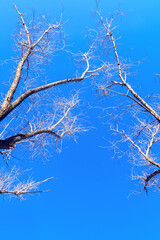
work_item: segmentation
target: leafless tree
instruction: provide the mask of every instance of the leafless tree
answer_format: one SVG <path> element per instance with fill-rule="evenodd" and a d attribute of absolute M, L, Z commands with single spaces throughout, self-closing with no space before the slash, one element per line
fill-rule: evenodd
<path fill-rule="evenodd" d="M 12 157 L 12 152 L 20 146 L 24 148 L 27 146 L 33 151 L 32 156 L 40 152 L 44 152 L 45 147 L 52 144 L 57 150 L 65 137 L 74 137 L 76 133 L 86 131 L 79 122 L 79 112 L 75 109 L 79 107 L 79 98 L 77 93 L 72 95 L 69 99 L 57 96 L 55 89 L 62 85 L 70 85 L 73 90 L 73 83 L 81 82 L 88 79 L 94 84 L 98 82 L 98 88 L 103 95 L 107 98 L 112 97 L 112 101 L 109 101 L 109 105 L 106 109 L 108 114 L 108 122 L 115 138 L 112 143 L 115 152 L 120 156 L 127 156 L 137 174 L 132 174 L 132 179 L 138 179 L 143 185 L 142 190 L 148 191 L 148 188 L 160 188 L 159 182 L 160 166 L 158 146 L 160 139 L 160 118 L 159 107 L 155 98 L 151 95 L 147 97 L 142 97 L 134 90 L 131 78 L 131 69 L 133 64 L 129 63 L 120 57 L 118 51 L 118 40 L 116 36 L 116 27 L 112 26 L 118 14 L 107 19 L 102 16 L 97 4 L 97 14 L 100 26 L 97 30 L 90 29 L 88 35 L 89 44 L 87 52 L 72 56 L 77 60 L 78 68 L 74 77 L 68 76 L 64 79 L 60 80 L 54 80 L 48 83 L 46 79 L 41 73 L 43 64 L 50 59 L 51 59 L 55 52 L 62 51 L 66 51 L 65 39 L 64 35 L 62 18 L 53 24 L 49 24 L 44 16 L 42 20 L 38 21 L 33 17 L 29 22 L 16 6 L 14 6 L 20 19 L 19 32 L 15 37 L 16 43 L 16 49 L 18 57 L 14 73 L 10 80 L 8 91 L 2 94 L 0 113 L 0 153 L 6 166 L 10 166 L 10 160 Z M 37 182 L 34 182 L 31 178 L 26 182 L 20 181 L 19 175 L 23 172 L 13 167 L 10 172 L 2 167 L 0 173 L 0 194 L 5 195 L 14 195 L 23 198 L 23 194 L 28 194 L 40 192 L 37 187 L 48 179 Z M 128 144 L 123 146 L 124 142 Z"/>
<path fill-rule="evenodd" d="M 73 95 L 68 99 L 58 97 L 55 93 L 51 92 L 50 89 L 66 84 L 81 82 L 98 74 L 106 65 L 99 60 L 99 67 L 95 67 L 93 63 L 95 61 L 97 66 L 97 59 L 94 59 L 93 54 L 96 39 L 93 40 L 89 47 L 87 52 L 79 55 L 79 61 L 81 73 L 71 78 L 68 77 L 62 80 L 54 80 L 48 83 L 41 79 L 41 68 L 45 61 L 52 57 L 54 53 L 65 49 L 65 40 L 63 30 L 63 23 L 61 19 L 53 24 L 48 23 L 43 15 L 43 21 L 38 21 L 33 18 L 29 22 L 16 6 L 14 6 L 20 19 L 19 28 L 19 32 L 15 37 L 17 54 L 19 54 L 19 58 L 17 58 L 17 65 L 14 74 L 10 81 L 9 87 L 7 92 L 2 94 L 0 110 L 1 133 L 0 144 L 0 153 L 7 166 L 10 165 L 9 161 L 12 156 L 12 152 L 18 145 L 23 146 L 32 147 L 34 156 L 35 151 L 39 152 L 41 147 L 45 147 L 48 143 L 48 138 L 50 135 L 49 144 L 56 142 L 55 147 L 59 148 L 57 143 L 67 136 L 74 136 L 75 133 L 85 130 L 78 122 L 78 113 L 73 111 L 79 102 L 78 94 Z M 36 183 L 30 179 L 26 182 L 21 182 L 19 176 L 21 172 L 14 168 L 9 172 L 3 169 L 0 174 L 0 194 L 6 194 L 19 196 L 23 197 L 24 194 L 38 192 L 37 186 L 46 180 Z"/>
<path fill-rule="evenodd" d="M 116 14 L 107 19 L 104 18 L 99 10 L 96 11 L 99 21 L 100 27 L 97 33 L 99 36 L 99 43 L 103 52 L 103 56 L 106 60 L 106 51 L 110 58 L 103 71 L 101 78 L 104 81 L 99 81 L 98 86 L 99 89 L 108 100 L 110 96 L 113 100 L 109 102 L 109 106 L 106 108 L 108 115 L 106 116 L 111 116 L 111 121 L 108 120 L 109 125 L 115 137 L 112 143 L 115 152 L 120 157 L 124 156 L 130 160 L 132 166 L 134 166 L 133 170 L 132 179 L 140 181 L 143 185 L 142 190 L 148 191 L 148 188 L 160 189 L 159 180 L 160 182 L 160 154 L 159 150 L 160 132 L 160 118 L 159 105 L 156 103 L 160 100 L 158 96 L 154 97 L 151 95 L 147 97 L 142 97 L 134 90 L 131 72 L 132 64 L 127 64 L 125 60 L 119 56 L 118 49 L 118 39 L 116 36 L 117 28 L 113 25 L 117 18 L 121 13 Z M 124 142 L 129 145 L 123 146 Z"/>

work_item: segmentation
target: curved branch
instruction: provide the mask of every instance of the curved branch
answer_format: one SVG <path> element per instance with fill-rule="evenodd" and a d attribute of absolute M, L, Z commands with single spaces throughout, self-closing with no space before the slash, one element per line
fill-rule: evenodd
<path fill-rule="evenodd" d="M 21 140 L 26 140 L 41 134 L 45 134 L 45 133 L 53 135 L 57 138 L 61 138 L 61 136 L 60 136 L 55 132 L 50 129 L 44 129 L 46 128 L 42 129 L 41 129 L 33 131 L 26 133 L 18 134 L 10 137 L 4 140 L 0 140 L 0 149 L 14 149 L 16 145 L 16 143 L 23 141 Z"/>
<path fill-rule="evenodd" d="M 58 29 L 59 31 L 60 27 L 60 24 L 56 25 L 53 25 L 48 27 L 48 29 L 46 29 L 42 35 L 40 37 L 31 47 L 31 49 L 35 48 L 40 42 L 49 31 L 53 29 Z"/>
<path fill-rule="evenodd" d="M 59 80 L 59 81 L 44 85 L 36 88 L 30 89 L 17 98 L 16 100 L 7 107 L 5 108 L 1 107 L 0 112 L 0 121 L 1 121 L 11 112 L 18 106 L 26 99 L 30 96 L 34 94 L 48 89 L 56 86 L 72 82 L 80 82 L 86 78 L 88 77 L 81 77 L 79 78 L 72 78 L 68 79 L 68 78 L 63 80 Z"/>
<path fill-rule="evenodd" d="M 150 180 L 155 177 L 159 174 L 160 174 L 160 170 L 159 169 L 155 171 L 149 175 L 147 177 L 145 180 L 144 188 L 146 191 L 146 188 Z"/>

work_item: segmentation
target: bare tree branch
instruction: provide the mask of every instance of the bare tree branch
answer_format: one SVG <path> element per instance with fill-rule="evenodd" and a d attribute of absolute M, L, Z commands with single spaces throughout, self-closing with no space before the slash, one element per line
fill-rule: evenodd
<path fill-rule="evenodd" d="M 19 176 L 24 172 L 21 172 L 15 168 L 13 168 L 12 167 L 11 172 L 5 172 L 2 170 L 1 169 L 0 176 L 0 194 L 2 195 L 6 195 L 19 197 L 23 200 L 25 195 L 30 195 L 36 193 L 41 193 L 46 191 L 44 191 L 38 190 L 38 186 L 48 181 L 49 180 L 54 179 L 53 177 L 37 182 L 33 181 L 32 179 L 28 179 L 28 181 L 26 182 L 22 182 L 19 180 Z"/>
<path fill-rule="evenodd" d="M 66 84 L 71 83 L 81 82 L 86 79 L 90 79 L 94 76 L 97 76 L 106 65 L 100 61 L 94 65 L 93 56 L 95 50 L 94 47 L 97 40 L 94 39 L 92 44 L 85 53 L 80 54 L 79 66 L 81 73 L 76 75 L 76 77 L 67 77 L 62 80 L 53 80 L 49 83 L 38 74 L 42 70 L 37 67 L 45 61 L 52 52 L 64 49 L 65 45 L 64 39 L 60 40 L 60 34 L 62 34 L 62 28 L 63 24 L 61 18 L 58 23 L 51 24 L 38 22 L 34 19 L 27 21 L 23 14 L 19 10 L 15 4 L 14 6 L 20 19 L 19 33 L 16 37 L 18 50 L 20 48 L 20 56 L 21 56 L 17 62 L 15 72 L 12 79 L 10 81 L 11 83 L 0 107 L 0 126 L 1 130 L 0 137 L 0 154 L 6 165 L 10 167 L 10 160 L 12 156 L 12 149 L 16 149 L 18 144 L 24 144 L 34 149 L 34 156 L 36 151 L 41 152 L 40 148 L 45 147 L 48 143 L 46 138 L 50 136 L 49 144 L 51 144 L 53 139 L 58 150 L 58 140 L 61 142 L 64 137 L 71 136 L 75 138 L 74 134 L 81 132 L 86 131 L 78 121 L 80 114 L 76 109 L 79 102 L 78 95 L 73 95 L 69 100 L 61 97 L 56 101 L 57 95 L 49 94 L 49 89 Z M 39 182 L 29 181 L 25 183 L 14 184 L 14 180 L 18 180 L 18 172 L 13 170 L 9 173 L 2 172 L 0 175 L 0 194 L 20 196 L 37 192 L 41 192 L 35 188 L 40 184 L 48 180 L 49 179 Z M 37 85 L 33 82 L 38 78 Z M 34 71 L 38 73 L 35 78 Z"/>
<path fill-rule="evenodd" d="M 116 95 L 120 96 L 119 97 L 119 102 L 123 101 L 123 103 L 118 103 L 118 107 L 114 106 L 111 108 L 118 110 L 116 116 L 116 127 L 109 127 L 114 133 L 118 133 L 123 138 L 114 142 L 112 146 L 116 149 L 119 147 L 121 148 L 121 143 L 126 142 L 130 143 L 130 148 L 126 152 L 126 154 L 131 159 L 132 159 L 131 163 L 144 169 L 144 175 L 140 176 L 138 175 L 136 179 L 141 179 L 145 190 L 153 185 L 158 187 L 159 190 L 158 176 L 160 172 L 160 155 L 158 150 L 153 147 L 158 145 L 159 139 L 159 130 L 160 118 L 159 111 L 140 96 L 127 81 L 127 70 L 125 70 L 125 67 L 119 56 L 117 48 L 117 43 L 113 33 L 116 27 L 111 27 L 115 17 L 113 17 L 109 20 L 103 18 L 97 7 L 97 14 L 99 18 L 101 27 L 99 35 L 101 36 L 101 42 L 103 42 L 102 51 L 105 43 L 109 42 L 111 44 L 108 46 L 112 51 L 113 55 L 115 59 L 115 64 L 108 63 L 108 68 L 104 71 L 104 79 L 106 82 L 101 84 L 100 87 L 105 95 L 113 94 L 113 98 L 116 99 Z M 118 126 L 117 119 L 118 121 L 123 114 L 124 123 L 120 124 L 123 130 L 120 131 Z M 127 104 L 127 100 L 131 101 L 131 107 L 121 113 L 120 111 L 120 107 L 126 109 Z M 113 112 L 112 117 L 110 124 L 114 125 L 113 120 Z M 130 120 L 127 121 L 128 116 Z M 123 151 L 121 155 L 125 154 Z M 106 71 L 108 75 L 105 75 Z M 155 153 L 152 153 L 154 149 Z M 150 172 L 149 174 L 146 172 Z"/>

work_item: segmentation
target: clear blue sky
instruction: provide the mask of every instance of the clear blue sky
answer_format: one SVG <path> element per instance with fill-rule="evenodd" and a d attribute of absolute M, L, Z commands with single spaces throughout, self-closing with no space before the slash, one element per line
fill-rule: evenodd
<path fill-rule="evenodd" d="M 78 143 L 71 141 L 65 143 L 62 153 L 58 154 L 53 151 L 53 155 L 49 162 L 44 163 L 42 159 L 36 159 L 35 162 L 30 163 L 34 170 L 34 176 L 38 181 L 49 176 L 54 176 L 57 180 L 49 183 L 46 187 L 51 189 L 50 193 L 46 193 L 39 195 L 30 197 L 24 202 L 14 199 L 10 201 L 5 201 L 0 197 L 0 226 L 1 238 L 6 240 L 10 239 L 23 240 L 33 239 L 62 240 L 114 240 L 121 239 L 126 240 L 139 239 L 143 240 L 158 239 L 160 236 L 159 228 L 160 222 L 159 216 L 160 212 L 160 193 L 150 192 L 148 197 L 144 193 L 137 195 L 128 196 L 133 190 L 138 189 L 138 186 L 130 180 L 131 168 L 126 159 L 118 160 L 112 158 L 113 152 L 106 149 L 100 148 L 100 146 L 107 146 L 107 142 L 103 138 L 109 139 L 110 135 L 106 128 L 95 115 L 95 112 L 89 111 L 89 121 L 94 128 L 85 134 L 80 135 L 78 139 Z M 160 24 L 160 17 L 159 13 L 160 5 L 160 0 L 149 1 L 139 0 L 130 1 L 126 0 L 102 0 L 100 6 L 104 16 L 118 8 L 122 11 L 127 13 L 125 17 L 119 21 L 120 43 L 121 43 L 119 51 L 122 57 L 130 58 L 135 61 L 144 58 L 148 59 L 137 69 L 137 77 L 135 85 L 138 86 L 141 92 L 146 94 L 152 91 L 159 93 L 160 87 L 160 83 L 155 77 L 154 73 L 160 73 L 159 64 L 159 59 L 160 53 L 159 42 L 160 34 L 159 30 Z M 41 14 L 47 13 L 50 19 L 57 17 L 64 8 L 64 19 L 70 19 L 66 27 L 66 31 L 75 51 L 85 48 L 82 37 L 85 29 L 93 27 L 94 21 L 91 10 L 95 9 L 95 0 L 79 0 L 75 1 L 71 0 L 15 0 L 15 3 L 23 13 L 30 12 L 34 7 Z M 0 22 L 1 36 L 0 40 L 1 52 L 1 60 L 10 58 L 13 54 L 12 50 L 13 44 L 12 34 L 14 34 L 18 18 L 11 1 L 1 0 L 0 15 Z M 1 70 L 1 84 L 8 80 L 11 71 L 5 64 Z M 62 77 L 67 77 L 68 71 L 65 63 L 60 72 L 58 66 L 54 78 Z M 96 93 L 93 89 L 93 98 L 89 100 L 93 103 L 97 100 Z M 49 77 L 53 77 L 52 66 L 49 69 Z M 27 161 L 21 153 L 21 160 Z"/>

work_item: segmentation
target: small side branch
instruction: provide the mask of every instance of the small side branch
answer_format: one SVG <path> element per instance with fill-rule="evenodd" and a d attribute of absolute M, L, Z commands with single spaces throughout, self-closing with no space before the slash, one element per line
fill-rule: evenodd
<path fill-rule="evenodd" d="M 25 182 L 21 182 L 19 179 L 19 176 L 25 171 L 21 172 L 14 168 L 10 171 L 12 172 L 6 172 L 1 169 L 0 176 L 0 195 L 9 196 L 13 196 L 18 197 L 22 199 L 24 199 L 25 194 L 26 195 L 29 195 L 37 193 L 40 193 L 48 191 L 49 190 L 38 190 L 38 186 L 48 181 L 49 180 L 54 179 L 53 177 L 37 182 L 36 182 L 31 179 L 27 179 L 29 180 Z"/>
<path fill-rule="evenodd" d="M 19 11 L 16 5 L 14 4 L 13 4 L 15 8 L 21 19 L 23 25 L 25 29 L 28 41 L 28 46 L 26 46 L 30 48 L 31 43 L 30 36 L 28 29 L 23 17 L 23 14 L 19 12 Z"/>
<path fill-rule="evenodd" d="M 159 168 L 160 168 L 160 164 L 152 159 L 145 153 L 144 153 L 140 147 L 141 146 L 139 146 L 128 136 L 123 132 L 119 132 L 117 129 L 116 132 L 122 135 L 134 146 L 143 157 L 147 162 Z"/>

